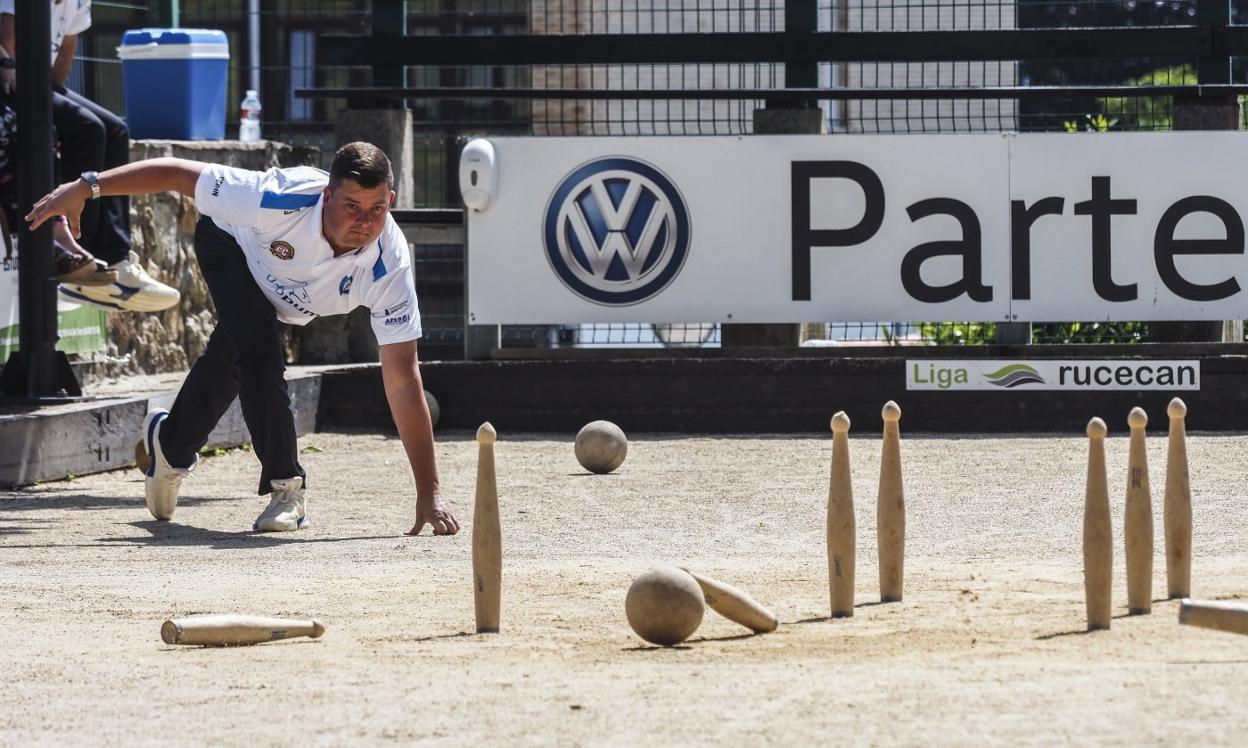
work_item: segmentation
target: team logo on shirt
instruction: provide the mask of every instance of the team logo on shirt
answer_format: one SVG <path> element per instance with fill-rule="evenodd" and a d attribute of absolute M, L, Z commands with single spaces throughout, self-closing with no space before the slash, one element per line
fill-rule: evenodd
<path fill-rule="evenodd" d="M 308 283 L 303 281 L 295 281 L 291 279 L 280 279 L 268 273 L 266 279 L 276 297 L 304 315 L 312 317 L 317 316 L 315 312 L 310 311 L 307 307 L 311 305 L 311 299 L 308 290 Z"/>
<path fill-rule="evenodd" d="M 292 260 L 295 254 L 295 250 L 293 246 L 287 242 L 278 240 L 270 244 L 270 252 L 279 259 L 284 260 Z"/>
<path fill-rule="evenodd" d="M 389 318 L 403 311 L 409 306 L 411 300 L 406 300 L 393 307 L 372 311 L 371 315 L 375 318 Z"/>
<path fill-rule="evenodd" d="M 339 291 L 340 295 L 348 295 L 353 283 L 353 275 L 347 275 L 342 278 L 339 284 Z"/>
<path fill-rule="evenodd" d="M 372 317 L 380 319 L 384 318 L 383 325 L 387 327 L 403 325 L 409 323 L 412 318 L 411 313 L 406 311 L 410 305 L 410 299 L 391 307 L 375 310 L 371 312 Z"/>

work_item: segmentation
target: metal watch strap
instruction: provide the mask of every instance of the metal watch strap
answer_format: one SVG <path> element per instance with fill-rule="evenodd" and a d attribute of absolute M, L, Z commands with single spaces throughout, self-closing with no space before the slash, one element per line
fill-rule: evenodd
<path fill-rule="evenodd" d="M 92 195 L 90 199 L 98 199 L 102 196 L 98 178 L 98 173 L 94 171 L 85 171 L 79 177 L 90 186 Z"/>

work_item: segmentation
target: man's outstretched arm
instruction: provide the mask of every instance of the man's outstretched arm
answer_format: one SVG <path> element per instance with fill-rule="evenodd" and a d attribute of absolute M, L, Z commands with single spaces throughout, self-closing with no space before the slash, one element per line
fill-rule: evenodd
<path fill-rule="evenodd" d="M 407 534 L 418 535 L 426 524 L 432 525 L 435 535 L 452 535 L 458 532 L 459 526 L 440 494 L 430 414 L 425 399 L 417 358 L 417 340 L 380 345 L 383 382 L 389 405 L 414 474 L 417 490 L 417 502 L 415 524 Z"/>
<path fill-rule="evenodd" d="M 114 195 L 137 195 L 167 191 L 176 191 L 193 198 L 198 177 L 210 164 L 178 158 L 157 158 L 128 164 L 100 173 L 98 177 L 101 196 Z M 36 229 L 46 221 L 58 215 L 65 215 L 74 238 L 80 237 L 79 219 L 85 202 L 93 196 L 90 185 L 81 178 L 61 185 L 38 201 L 26 218 L 32 230 Z"/>

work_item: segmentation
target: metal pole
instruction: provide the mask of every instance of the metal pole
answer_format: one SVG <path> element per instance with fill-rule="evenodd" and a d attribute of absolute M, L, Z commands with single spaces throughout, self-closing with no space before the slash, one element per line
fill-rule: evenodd
<path fill-rule="evenodd" d="M 407 26 L 407 4 L 401 0 L 374 0 L 372 10 L 372 27 L 374 36 L 389 37 L 397 37 L 406 36 Z M 378 86 L 396 85 L 401 86 L 406 85 L 405 76 L 405 67 L 401 64 L 373 65 L 373 85 Z M 404 101 L 399 106 L 407 106 Z"/>
<path fill-rule="evenodd" d="M 153 26 L 161 26 L 171 28 L 176 28 L 180 26 L 180 5 L 179 0 L 155 0 L 152 7 L 153 19 Z"/>
<path fill-rule="evenodd" d="M 789 32 L 818 32 L 818 2 L 814 0 L 789 0 L 785 5 L 785 30 Z M 809 88 L 818 86 L 818 63 L 785 63 L 785 88 Z M 817 102 L 808 102 L 808 109 L 817 106 Z"/>
<path fill-rule="evenodd" d="M 1227 28 L 1231 21 L 1231 13 L 1230 0 L 1197 0 L 1197 24 L 1203 28 Z M 1198 82 L 1202 84 L 1225 84 L 1231 82 L 1231 57 L 1224 56 L 1202 57 L 1198 59 Z"/>
<path fill-rule="evenodd" d="M 19 350 L 12 354 L 6 366 L 0 386 L 9 397 L 29 398 L 62 397 L 80 393 L 63 355 L 57 353 L 56 283 L 51 277 L 53 270 L 51 224 L 45 224 L 33 233 L 19 217 L 19 313 L 20 317 Z M 50 5 L 44 2 L 25 3 L 15 18 L 17 38 L 21 39 L 17 52 L 18 77 L 17 106 L 19 148 L 18 171 L 19 207 L 24 215 L 37 200 L 54 187 L 52 142 L 50 40 Z"/>
<path fill-rule="evenodd" d="M 249 55 L 249 88 L 259 93 L 261 89 L 261 27 L 260 0 L 248 0 L 248 33 Z"/>

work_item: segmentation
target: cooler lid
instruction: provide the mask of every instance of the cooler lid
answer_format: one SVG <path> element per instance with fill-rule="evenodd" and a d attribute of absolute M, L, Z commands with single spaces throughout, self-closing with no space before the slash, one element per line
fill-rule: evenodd
<path fill-rule="evenodd" d="M 143 28 L 129 30 L 124 33 L 118 54 L 121 59 L 161 59 L 192 58 L 229 59 L 228 39 L 224 31 L 209 29 L 175 28 Z"/>

